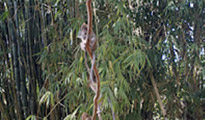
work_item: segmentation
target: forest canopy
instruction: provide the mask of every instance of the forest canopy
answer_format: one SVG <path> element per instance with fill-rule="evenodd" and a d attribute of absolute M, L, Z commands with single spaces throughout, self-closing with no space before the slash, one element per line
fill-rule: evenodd
<path fill-rule="evenodd" d="M 200 120 L 205 119 L 205 27 L 205 0 L 92 0 L 92 14 L 93 12 L 92 28 L 98 40 L 97 45 L 95 62 L 100 76 L 100 100 L 99 98 L 102 120 L 138 120 L 167 119 Z M 80 45 L 81 40 L 77 36 L 82 24 L 88 22 L 87 17 L 86 0 L 0 0 L 0 119 L 5 120 L 80 120 L 83 113 L 87 113 L 92 115 L 94 105 L 93 100 L 95 95 L 89 87 L 89 79 L 85 64 L 85 52 L 81 50 Z"/>

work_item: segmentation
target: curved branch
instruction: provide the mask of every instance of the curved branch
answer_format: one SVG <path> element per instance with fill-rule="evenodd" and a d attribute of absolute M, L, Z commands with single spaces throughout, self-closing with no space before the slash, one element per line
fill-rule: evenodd
<path fill-rule="evenodd" d="M 86 3 L 88 18 L 88 24 L 87 35 L 86 40 L 87 38 L 86 49 L 86 50 L 91 58 L 92 60 L 93 58 L 93 54 L 90 48 L 90 39 L 89 35 L 90 37 L 92 30 L 92 13 L 91 0 L 87 0 Z M 92 118 L 94 120 L 96 120 L 96 116 L 98 105 L 98 101 L 100 94 L 100 79 L 98 71 L 96 67 L 96 65 L 94 62 L 94 72 L 96 76 L 97 79 L 96 83 L 97 81 L 97 90 L 94 100 L 94 108 Z"/>

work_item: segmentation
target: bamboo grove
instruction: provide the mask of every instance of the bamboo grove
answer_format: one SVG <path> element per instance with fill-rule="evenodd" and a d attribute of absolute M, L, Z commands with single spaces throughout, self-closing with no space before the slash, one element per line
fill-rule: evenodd
<path fill-rule="evenodd" d="M 105 120 L 111 120 L 113 115 L 111 111 L 114 111 L 117 120 L 152 119 L 182 119 L 187 120 L 196 119 L 201 120 L 205 118 L 205 42 L 204 22 L 205 4 L 204 0 L 137 0 L 92 0 L 93 12 L 93 30 L 99 39 L 98 47 L 96 51 L 97 55 L 96 66 L 98 67 L 101 81 L 101 98 L 102 118 Z M 80 40 L 76 37 L 82 23 L 87 22 L 87 15 L 86 11 L 85 0 L 0 0 L 0 119 L 5 120 L 64 120 L 79 120 L 84 111 L 91 115 L 93 110 L 93 98 L 94 94 L 88 86 L 86 69 L 84 63 L 84 52 L 81 51 L 79 46 Z"/>

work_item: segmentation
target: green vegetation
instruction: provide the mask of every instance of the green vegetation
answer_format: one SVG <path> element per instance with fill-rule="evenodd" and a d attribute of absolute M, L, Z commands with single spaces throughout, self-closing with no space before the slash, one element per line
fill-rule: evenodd
<path fill-rule="evenodd" d="M 112 120 L 111 108 L 114 110 L 117 120 L 139 120 L 164 119 L 166 115 L 166 119 L 201 120 L 205 118 L 205 35 L 204 26 L 205 0 L 93 0 L 93 30 L 99 39 L 97 51 L 96 49 L 97 58 L 96 62 L 98 67 L 101 81 L 102 107 L 102 116 L 104 120 Z M 93 106 L 93 101 L 94 94 L 88 85 L 86 68 L 84 64 L 84 52 L 79 48 L 80 40 L 76 37 L 79 29 L 83 22 L 87 22 L 87 15 L 86 11 L 85 0 L 0 0 L 0 119 L 5 120 L 36 120 L 80 120 L 81 113 L 86 112 L 91 115 Z M 109 104 L 109 98 L 112 104 Z"/>

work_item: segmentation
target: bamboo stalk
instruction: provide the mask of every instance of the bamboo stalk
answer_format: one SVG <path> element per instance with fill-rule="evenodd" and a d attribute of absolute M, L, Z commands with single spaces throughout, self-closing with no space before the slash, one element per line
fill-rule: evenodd
<path fill-rule="evenodd" d="M 18 119 L 23 119 L 22 111 L 21 107 L 22 103 L 21 102 L 20 91 L 21 87 L 20 84 L 19 67 L 18 55 L 17 50 L 18 52 L 17 43 L 17 35 L 16 35 L 17 33 L 14 28 L 14 24 L 11 18 L 14 16 L 15 10 L 14 12 L 14 7 L 15 7 L 11 0 L 8 0 L 7 3 L 8 3 L 9 11 L 8 28 L 9 26 L 9 35 L 12 42 L 10 43 L 12 43 L 11 47 L 12 47 L 13 67 L 13 74 L 15 75 L 13 75 L 16 85 L 17 91 L 16 89 L 17 103 L 17 107 Z"/>
<path fill-rule="evenodd" d="M 160 106 L 161 111 L 164 117 L 166 117 L 166 109 L 165 111 L 164 106 L 160 97 L 159 91 L 158 90 L 157 85 L 153 76 L 152 72 L 150 72 L 150 76 L 153 87 L 154 87 L 154 91 L 155 93 Z"/>

